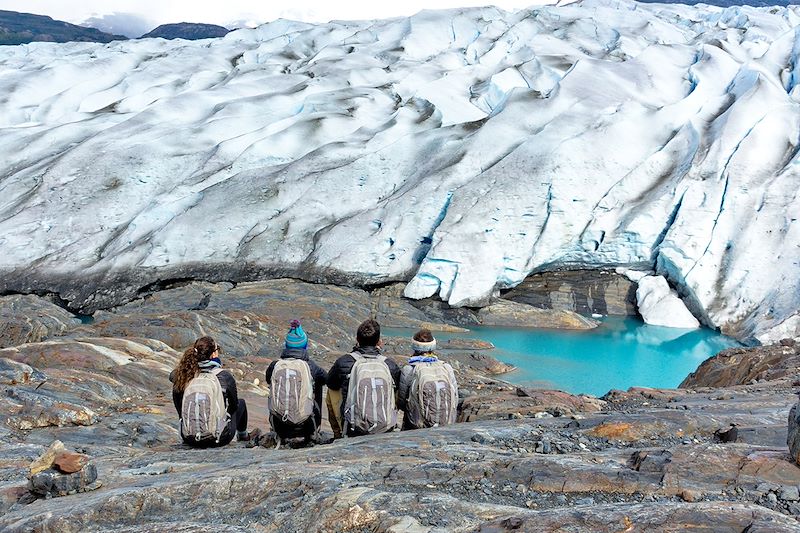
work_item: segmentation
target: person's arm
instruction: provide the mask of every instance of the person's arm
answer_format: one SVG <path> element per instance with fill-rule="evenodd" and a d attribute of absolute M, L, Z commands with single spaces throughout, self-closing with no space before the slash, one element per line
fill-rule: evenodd
<path fill-rule="evenodd" d="M 400 382 L 398 392 L 398 407 L 405 411 L 407 406 L 408 396 L 413 375 L 413 367 L 410 365 L 405 365 L 401 371 Z"/>
<path fill-rule="evenodd" d="M 266 385 L 270 385 L 275 366 L 277 361 L 272 361 L 268 366 L 265 375 L 266 381 Z"/>
<path fill-rule="evenodd" d="M 339 358 L 334 364 L 328 374 L 327 379 L 327 385 L 329 389 L 339 391 L 337 390 L 341 390 L 344 380 L 345 376 L 342 367 L 343 358 Z"/>
<path fill-rule="evenodd" d="M 399 366 L 390 358 L 386 358 L 386 363 L 389 368 L 391 374 L 393 379 L 394 383 L 395 390 L 398 390 L 400 383 L 400 379 L 401 371 Z"/>
<path fill-rule="evenodd" d="M 238 393 L 235 379 L 231 373 L 224 369 L 223 371 L 219 372 L 217 376 L 224 390 L 224 395 L 227 401 L 227 412 L 231 414 L 235 413 L 238 408 Z"/>
<path fill-rule="evenodd" d="M 328 374 L 312 360 L 309 360 L 309 365 L 312 376 L 315 401 L 315 404 L 322 407 L 322 401 L 323 387 L 326 385 Z"/>
<path fill-rule="evenodd" d="M 173 388 L 172 392 L 172 396 L 173 402 L 180 419 L 182 416 L 182 405 L 183 393 L 177 391 Z"/>
<path fill-rule="evenodd" d="M 183 393 L 177 391 L 173 384 L 172 393 L 172 397 L 174 406 L 178 414 L 179 418 L 182 416 L 182 405 Z M 174 383 L 175 370 L 173 369 L 169 375 L 169 382 Z"/>
<path fill-rule="evenodd" d="M 326 384 L 328 379 L 328 373 L 318 365 L 312 360 L 309 360 L 310 367 L 312 372 L 312 376 L 316 386 L 317 385 L 322 386 Z"/>

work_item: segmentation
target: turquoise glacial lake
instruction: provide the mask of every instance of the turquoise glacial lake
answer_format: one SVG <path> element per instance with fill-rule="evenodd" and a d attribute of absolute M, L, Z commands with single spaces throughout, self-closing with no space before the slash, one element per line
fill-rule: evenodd
<path fill-rule="evenodd" d="M 710 329 L 679 329 L 648 325 L 638 318 L 609 316 L 601 319 L 601 326 L 592 330 L 581 331 L 516 328 L 477 327 L 466 333 L 433 333 L 441 344 L 451 338 L 475 338 L 490 342 L 497 348 L 485 352 L 501 361 L 515 366 L 518 370 L 498 377 L 512 383 L 537 388 L 557 389 L 575 394 L 584 393 L 600 396 L 612 389 L 626 389 L 633 386 L 664 388 L 674 388 L 706 359 L 724 349 L 741 344 Z M 440 355 L 445 359 L 447 351 L 443 350 Z M 396 331 L 388 335 L 402 334 Z"/>

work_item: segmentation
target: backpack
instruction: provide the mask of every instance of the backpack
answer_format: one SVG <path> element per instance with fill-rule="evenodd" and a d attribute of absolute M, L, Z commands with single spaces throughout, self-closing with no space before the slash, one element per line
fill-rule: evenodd
<path fill-rule="evenodd" d="M 441 361 L 427 363 L 420 363 L 415 365 L 407 402 L 409 423 L 418 428 L 443 426 L 455 423 L 458 400 L 457 385 L 451 368 Z"/>
<path fill-rule="evenodd" d="M 345 402 L 344 418 L 346 431 L 353 431 L 359 434 L 372 434 L 390 431 L 396 426 L 397 418 L 394 381 L 384 356 L 368 356 L 355 352 L 350 355 L 356 360 L 350 374 L 348 392 Z"/>
<path fill-rule="evenodd" d="M 221 385 L 217 376 L 222 370 L 217 368 L 209 372 L 201 372 L 189 382 L 184 391 L 181 410 L 181 435 L 197 442 L 211 440 L 218 442 L 229 421 L 229 415 L 226 410 L 225 401 Z"/>
<path fill-rule="evenodd" d="M 275 364 L 270 383 L 269 411 L 271 416 L 285 423 L 296 425 L 301 425 L 313 416 L 314 402 L 314 392 L 312 376 L 309 365 L 306 361 L 298 359 L 280 359 Z"/>

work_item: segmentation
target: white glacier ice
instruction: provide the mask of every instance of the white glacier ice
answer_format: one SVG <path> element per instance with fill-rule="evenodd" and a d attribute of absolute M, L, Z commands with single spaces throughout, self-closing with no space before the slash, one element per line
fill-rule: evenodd
<path fill-rule="evenodd" d="M 636 295 L 638 309 L 645 323 L 649 324 L 675 328 L 690 329 L 698 328 L 700 324 L 687 308 L 675 291 L 671 289 L 663 276 L 645 276 L 639 280 Z"/>
<path fill-rule="evenodd" d="M 587 0 L 572 5 L 537 7 L 510 14 L 495 8 L 425 11 L 408 18 L 313 25 L 282 20 L 213 40 L 188 42 L 151 39 L 105 44 L 34 44 L 0 48 L 0 290 L 52 290 L 82 309 L 91 310 L 164 278 L 243 279 L 274 274 L 364 284 L 410 279 L 405 294 L 414 298 L 438 295 L 453 305 L 483 305 L 500 289 L 512 287 L 531 273 L 550 269 L 616 267 L 654 271 L 676 288 L 694 314 L 705 323 L 742 338 L 772 339 L 800 333 L 800 158 L 800 88 L 800 7 L 762 8 L 641 4 L 625 0 Z"/>

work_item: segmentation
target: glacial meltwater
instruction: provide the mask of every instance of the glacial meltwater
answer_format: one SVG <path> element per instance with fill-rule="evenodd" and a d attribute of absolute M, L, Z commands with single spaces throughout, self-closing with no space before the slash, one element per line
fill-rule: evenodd
<path fill-rule="evenodd" d="M 593 330 L 576 331 L 568 330 L 485 327 L 477 327 L 466 333 L 434 333 L 441 348 L 446 348 L 446 340 L 453 338 L 476 338 L 493 343 L 497 348 L 486 352 L 501 361 L 515 366 L 518 370 L 498 377 L 512 383 L 538 388 L 557 389 L 576 394 L 585 393 L 600 396 L 612 389 L 626 389 L 632 386 L 674 388 L 707 358 L 726 348 L 740 345 L 735 341 L 707 328 L 688 330 L 646 325 L 638 318 L 609 316 L 601 319 L 601 325 Z M 446 360 L 447 349 L 439 351 Z"/>

